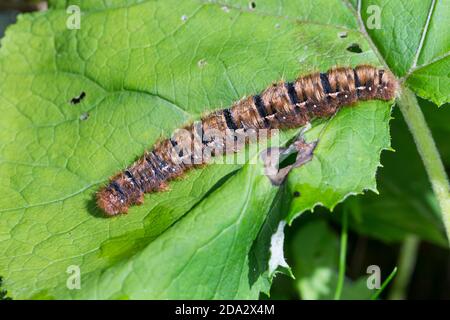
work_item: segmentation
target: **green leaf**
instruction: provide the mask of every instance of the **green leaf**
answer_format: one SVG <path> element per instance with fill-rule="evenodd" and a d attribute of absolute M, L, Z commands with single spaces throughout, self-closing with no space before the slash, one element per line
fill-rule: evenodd
<path fill-rule="evenodd" d="M 339 240 L 337 236 L 324 220 L 316 220 L 308 223 L 300 228 L 293 239 L 292 254 L 294 259 L 292 268 L 296 279 L 296 286 L 301 297 L 306 300 L 329 299 L 333 299 L 338 280 Z M 345 279 L 341 299 L 369 299 L 374 292 L 367 288 L 366 278 L 362 277 L 355 281 L 349 279 Z"/>
<path fill-rule="evenodd" d="M 411 1 L 405 0 L 394 1 L 382 0 L 377 0 L 373 1 L 362 1 L 361 12 L 362 19 L 365 23 L 368 32 L 382 55 L 391 68 L 397 75 L 402 76 L 411 68 L 420 45 L 422 33 L 427 22 L 428 14 L 432 0 L 419 1 L 415 0 Z M 376 25 L 372 27 L 370 18 L 372 11 L 368 8 L 375 5 L 381 12 L 379 29 Z"/>
<path fill-rule="evenodd" d="M 312 24 L 321 24 L 325 26 L 333 26 L 351 29 L 357 29 L 358 23 L 351 11 L 349 10 L 345 1 L 337 0 L 327 0 L 305 1 L 300 5 L 294 1 L 259 1 L 237 0 L 226 0 L 224 1 L 212 1 L 233 8 L 237 8 L 244 11 L 254 11 L 263 14 L 275 15 L 281 17 L 291 17 L 296 19 L 303 23 Z M 324 10 L 325 7 L 332 8 L 334 10 Z"/>
<path fill-rule="evenodd" d="M 430 100 L 439 105 L 449 101 L 450 95 L 450 76 L 448 71 L 450 64 L 450 33 L 443 31 L 448 29 L 448 22 L 450 18 L 450 5 L 447 1 L 425 0 L 401 0 L 397 1 L 381 0 L 361 0 L 361 17 L 367 31 L 383 58 L 395 74 L 403 78 L 411 89 L 422 97 Z M 380 12 L 379 20 L 380 24 L 379 28 L 371 23 L 375 12 Z"/>
<path fill-rule="evenodd" d="M 434 196 L 419 156 L 414 146 L 414 142 L 398 109 L 394 115 L 392 130 L 393 141 L 392 145 L 396 152 L 384 153 L 382 157 L 383 166 L 378 173 L 378 186 L 379 194 L 368 193 L 361 197 L 351 199 L 350 211 L 352 212 L 349 219 L 351 228 L 361 233 L 389 242 L 399 242 L 409 235 L 414 234 L 423 239 L 442 246 L 448 246 L 438 204 Z M 449 159 L 445 147 L 449 129 L 444 129 L 447 109 L 436 109 L 434 105 L 422 101 L 421 106 L 427 114 L 431 128 L 437 130 L 441 128 L 440 134 L 436 136 L 437 143 L 442 146 L 444 159 Z"/>
<path fill-rule="evenodd" d="M 417 94 L 422 97 L 431 100 L 439 106 L 450 101 L 450 75 L 448 71 L 450 68 L 450 56 L 445 57 L 447 58 L 440 59 L 426 67 L 418 69 L 409 76 L 407 80 L 407 84 L 414 89 Z"/>
<path fill-rule="evenodd" d="M 258 3 L 253 11 L 234 1 L 224 8 L 222 4 L 199 1 L 78 1 L 82 11 L 80 30 L 67 29 L 66 1 L 53 1 L 50 11 L 21 15 L 17 24 L 8 28 L 0 52 L 0 177 L 0 271 L 9 294 L 16 298 L 256 298 L 259 292 L 268 290 L 271 276 L 268 270 L 270 238 L 283 215 L 276 209 L 278 200 L 286 204 L 289 222 L 300 213 L 321 203 L 331 207 L 349 195 L 376 188 L 375 177 L 381 150 L 389 147 L 390 104 L 377 101 L 363 103 L 343 110 L 329 121 L 316 123 L 306 138 L 319 141 L 313 160 L 290 174 L 286 194 L 270 185 L 259 164 L 227 165 L 216 164 L 190 172 L 184 179 L 171 183 L 169 192 L 147 195 L 143 206 L 132 208 L 128 216 L 105 220 L 93 202 L 93 194 L 109 177 L 129 164 L 161 136 L 167 136 L 176 128 L 208 111 L 227 106 L 243 96 L 257 92 L 278 79 L 294 79 L 298 74 L 327 69 L 335 65 L 381 64 L 364 35 L 354 28 L 357 24 L 352 7 L 333 1 L 320 3 L 340 5 L 334 10 L 323 10 L 311 0 L 298 7 Z M 77 265 L 81 271 L 81 289 L 73 292 L 66 287 L 67 267 Z M 280 135 L 279 144 L 283 144 L 297 134 L 295 130 Z M 76 106 L 68 102 L 84 91 L 87 96 Z M 362 48 L 361 54 L 346 49 L 355 42 Z M 258 149 L 249 148 L 250 159 L 258 159 Z M 274 220 L 268 225 L 263 223 L 269 215 Z M 301 192 L 291 202 L 293 191 Z"/>

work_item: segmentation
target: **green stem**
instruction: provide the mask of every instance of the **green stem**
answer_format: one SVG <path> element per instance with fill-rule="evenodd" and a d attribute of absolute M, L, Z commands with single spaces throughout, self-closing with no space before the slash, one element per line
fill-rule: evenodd
<path fill-rule="evenodd" d="M 348 210 L 344 204 L 342 220 L 342 227 L 340 243 L 339 269 L 338 280 L 335 293 L 334 299 L 339 300 L 341 296 L 342 291 L 345 279 L 346 260 L 347 244 L 348 235 L 347 231 L 348 227 Z"/>
<path fill-rule="evenodd" d="M 398 100 L 398 104 L 405 120 L 412 134 L 430 180 L 442 213 L 442 219 L 445 227 L 448 240 L 450 241 L 450 188 L 447 176 L 438 151 L 417 100 L 416 96 L 411 90 L 403 85 L 401 95 Z"/>
<path fill-rule="evenodd" d="M 390 289 L 389 300 L 404 300 L 407 296 L 406 292 L 411 279 L 412 274 L 416 263 L 416 259 L 419 245 L 419 239 L 415 236 L 409 236 L 403 241 L 398 261 L 398 273 L 395 279 L 391 291 Z"/>
<path fill-rule="evenodd" d="M 381 288 L 374 293 L 371 297 L 370 299 L 373 300 L 377 300 L 382 292 L 386 289 L 387 285 L 389 284 L 396 274 L 398 270 L 396 266 L 391 273 L 381 286 Z"/>

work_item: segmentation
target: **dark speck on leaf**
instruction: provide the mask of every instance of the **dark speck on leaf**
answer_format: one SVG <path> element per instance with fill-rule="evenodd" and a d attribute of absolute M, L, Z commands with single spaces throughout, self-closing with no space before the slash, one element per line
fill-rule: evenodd
<path fill-rule="evenodd" d="M 300 192 L 299 191 L 295 191 L 293 194 L 294 197 L 300 197 Z"/>

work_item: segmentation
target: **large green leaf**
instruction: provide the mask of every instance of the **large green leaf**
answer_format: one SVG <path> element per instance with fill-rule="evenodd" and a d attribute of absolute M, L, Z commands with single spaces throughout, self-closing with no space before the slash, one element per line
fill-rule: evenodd
<path fill-rule="evenodd" d="M 290 221 L 300 213 L 321 203 L 331 208 L 347 196 L 376 188 L 375 177 L 381 150 L 389 147 L 389 103 L 367 102 L 343 110 L 330 121 L 316 123 L 306 138 L 319 141 L 313 160 L 290 174 L 285 194 L 270 184 L 263 173 L 256 148 L 250 148 L 249 153 L 256 164 L 234 165 L 216 164 L 191 172 L 182 180 L 171 183 L 169 192 L 146 196 L 145 205 L 131 209 L 129 215 L 111 219 L 103 219 L 93 203 L 93 194 L 107 178 L 130 163 L 155 141 L 186 122 L 199 117 L 202 112 L 229 105 L 243 96 L 257 92 L 280 78 L 293 79 L 300 73 L 323 70 L 335 65 L 381 64 L 364 33 L 360 32 L 354 3 L 335 1 L 304 1 L 301 6 L 276 1 L 256 2 L 256 8 L 249 8 L 247 1 L 222 3 L 195 1 L 73 1 L 82 8 L 81 30 L 66 29 L 66 1 L 54 1 L 50 11 L 24 15 L 8 30 L 0 51 L 0 193 L 0 252 L 0 273 L 10 294 L 15 297 L 100 298 L 257 298 L 259 291 L 267 291 L 271 275 L 267 270 L 268 239 L 274 230 L 263 226 L 266 216 L 282 217 L 276 204 L 280 197 L 289 208 L 282 210 Z M 70 264 L 80 266 L 82 276 L 81 291 L 71 291 L 66 288 L 67 268 Z M 436 99 L 445 100 L 446 88 L 425 90 Z M 83 91 L 87 94 L 80 104 L 72 105 L 68 102 Z M 286 132 L 278 141 L 283 144 L 297 132 Z M 363 52 L 357 54 L 346 49 L 357 43 Z M 421 70 L 428 70 L 425 59 Z M 402 70 L 389 64 L 394 71 Z"/>

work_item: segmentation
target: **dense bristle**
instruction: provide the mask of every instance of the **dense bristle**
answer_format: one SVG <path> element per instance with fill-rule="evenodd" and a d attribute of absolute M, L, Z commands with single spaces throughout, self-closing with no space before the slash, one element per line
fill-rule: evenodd
<path fill-rule="evenodd" d="M 110 190 L 105 188 L 97 193 L 97 206 L 103 210 L 107 216 L 112 216 L 116 215 L 120 213 L 127 213 L 128 209 L 128 206 L 122 204 L 120 198 Z"/>
<path fill-rule="evenodd" d="M 259 94 L 247 97 L 235 103 L 229 108 L 216 111 L 202 117 L 201 121 L 187 126 L 178 131 L 170 138 L 158 142 L 150 152 L 146 152 L 139 160 L 125 170 L 111 178 L 109 184 L 97 193 L 97 204 L 108 217 L 127 212 L 130 206 L 142 204 L 144 193 L 163 191 L 167 189 L 167 182 L 181 176 L 189 169 L 200 166 L 208 162 L 210 157 L 238 151 L 240 147 L 227 148 L 229 141 L 236 141 L 241 133 L 256 132 L 258 136 L 265 129 L 271 130 L 293 128 L 303 126 L 314 118 L 333 116 L 341 107 L 352 105 L 359 101 L 375 99 L 388 101 L 394 99 L 397 91 L 397 80 L 388 70 L 379 69 L 369 65 L 361 65 L 354 68 L 334 68 L 325 73 L 315 73 L 300 77 L 293 82 L 286 83 L 281 81 L 270 86 Z M 246 136 L 243 142 L 255 141 Z"/>

